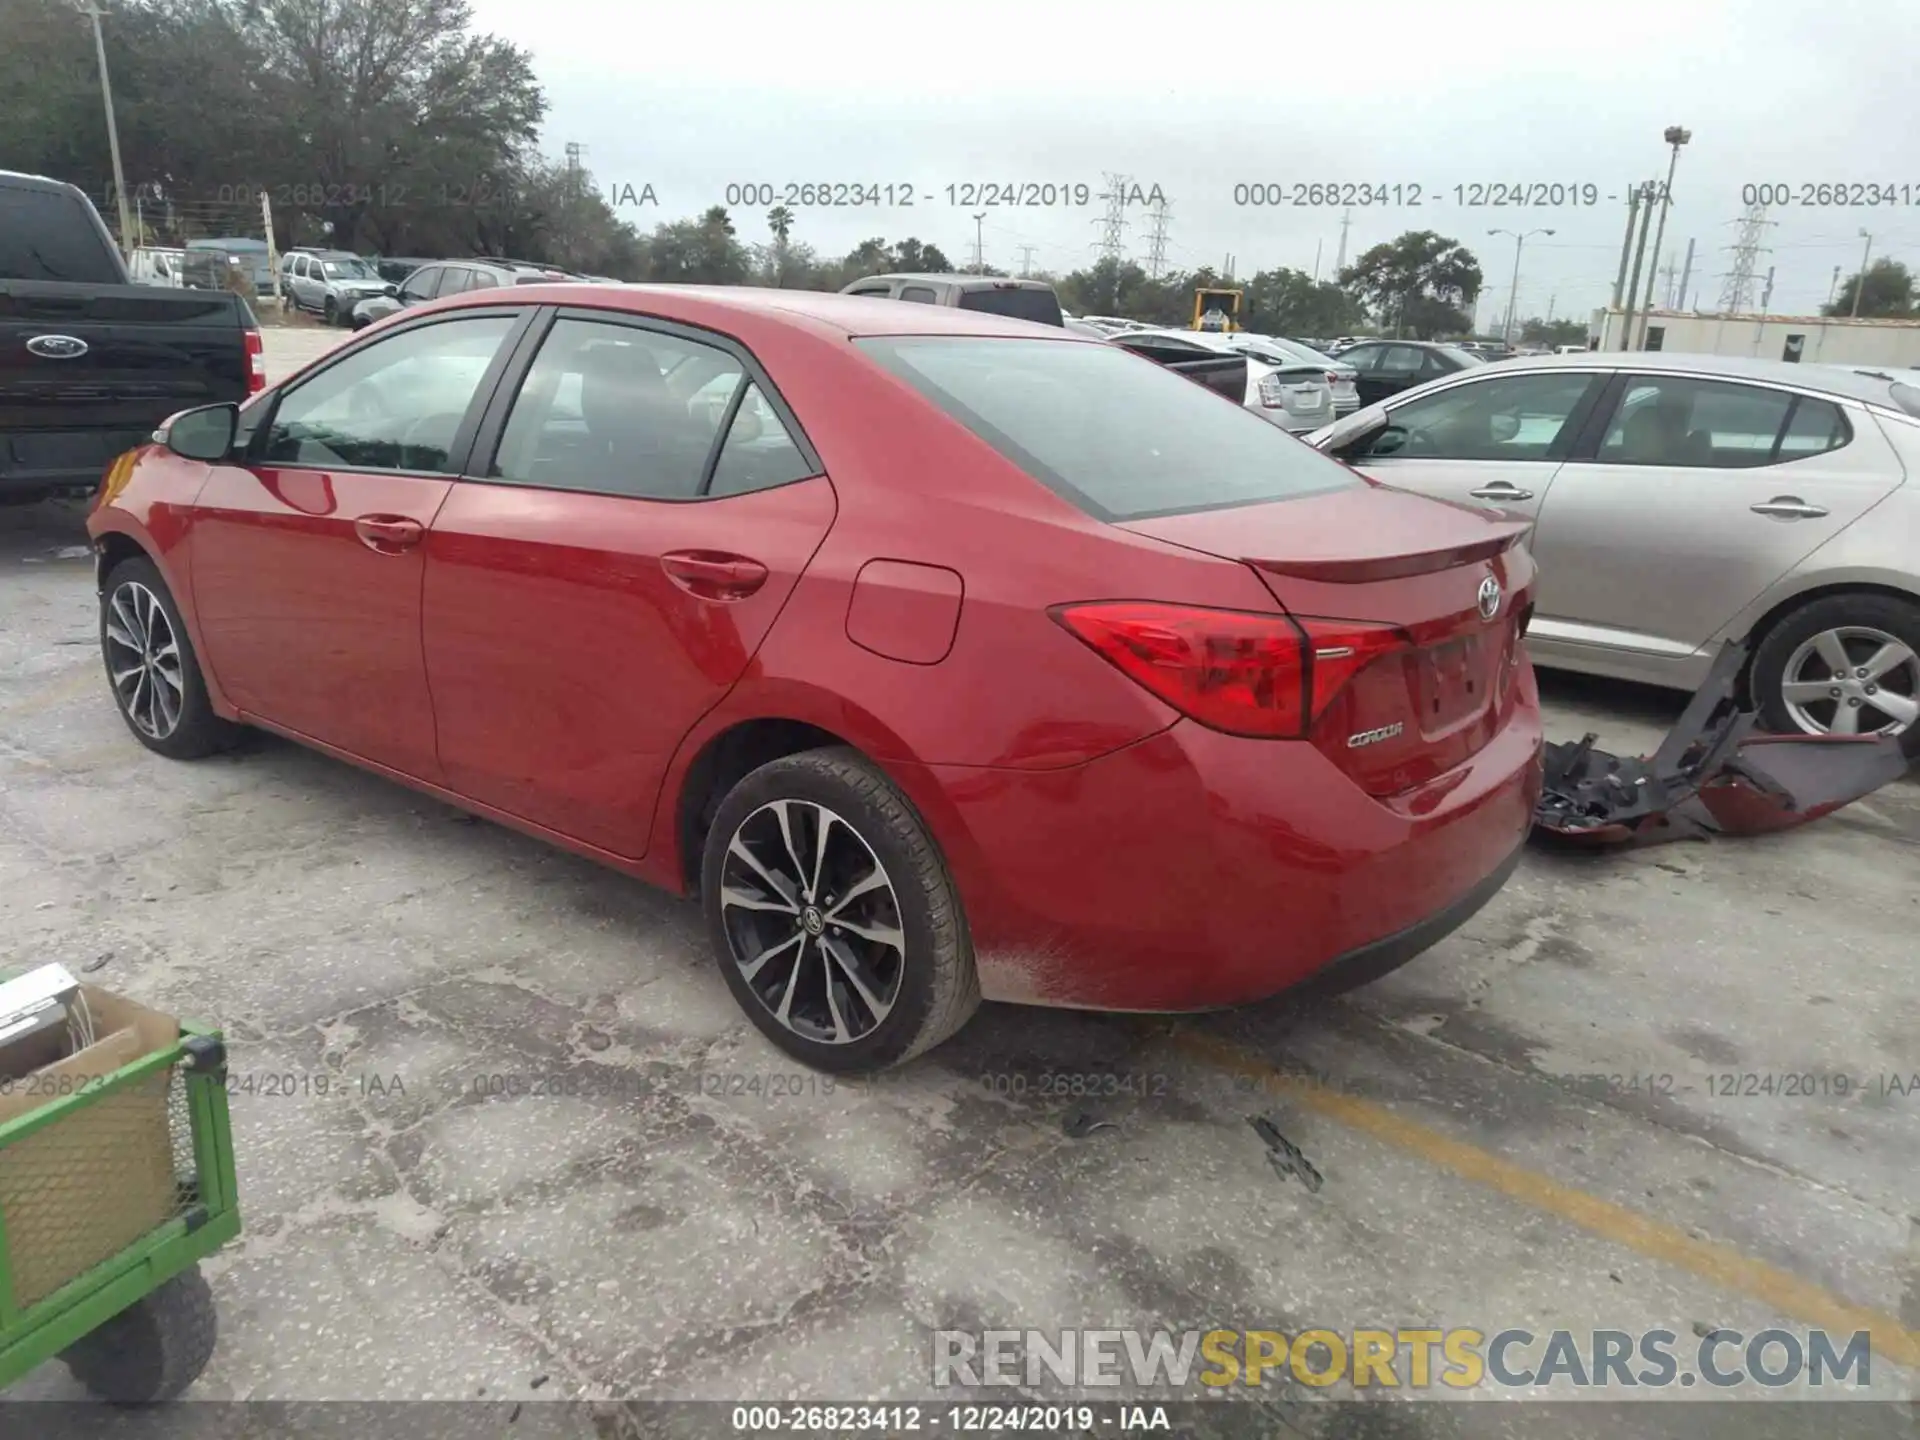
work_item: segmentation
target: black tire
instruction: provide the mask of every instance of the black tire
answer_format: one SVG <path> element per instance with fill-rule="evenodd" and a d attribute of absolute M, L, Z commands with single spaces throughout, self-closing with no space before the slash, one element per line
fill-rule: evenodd
<path fill-rule="evenodd" d="M 177 760 L 197 759 L 229 748 L 242 737 L 245 729 L 214 714 L 192 645 L 173 599 L 156 565 L 143 555 L 122 560 L 107 576 L 100 603 L 100 634 L 102 654 L 117 709 L 135 738 L 153 752 Z M 147 712 L 151 728 L 135 717 L 140 712 L 138 683 L 116 686 L 112 676 L 131 659 L 131 651 L 117 636 L 129 634 L 115 604 L 121 602 L 123 612 L 139 616 L 142 599 L 127 589 L 135 586 L 156 600 L 179 652 L 177 713 L 170 728 L 164 724 L 166 708 Z"/>
<path fill-rule="evenodd" d="M 981 1004 L 974 956 L 962 906 L 944 860 L 916 810 L 876 766 L 851 748 L 837 747 L 806 751 L 769 762 L 745 776 L 721 802 L 703 849 L 702 892 L 711 944 L 729 989 L 753 1023 L 787 1054 L 819 1071 L 853 1073 L 881 1070 L 913 1058 L 956 1034 Z M 814 1039 L 783 1023 L 745 976 L 736 955 L 736 926 L 759 924 L 721 899 L 731 845 L 744 824 L 749 842 L 781 800 L 823 807 L 864 846 L 865 860 L 876 860 L 887 884 L 879 902 L 894 913 L 902 943 L 865 952 L 881 964 L 863 971 L 868 981 L 891 979 L 891 1004 L 872 1027 L 848 1040 Z M 834 1019 L 872 1014 L 849 1000 L 852 982 L 825 959 L 830 938 L 793 921 L 801 955 L 809 957 L 803 979 L 830 979 L 817 988 Z M 864 864 L 860 851 L 832 826 L 837 855 Z M 813 901 L 831 902 L 830 894 L 809 896 L 804 910 L 817 911 Z M 830 924 L 825 927 L 839 935 L 838 945 L 853 943 Z M 768 926 L 787 924 L 783 915 L 769 917 Z"/>
<path fill-rule="evenodd" d="M 328 295 L 323 302 L 323 316 L 326 324 L 331 327 L 339 325 L 339 315 L 337 303 L 335 297 Z"/>
<path fill-rule="evenodd" d="M 177 1398 L 198 1379 L 212 1356 L 217 1342 L 217 1313 L 210 1287 L 196 1266 L 180 1273 L 66 1349 L 60 1357 L 74 1378 L 98 1398 L 119 1405 L 157 1404 Z"/>
<path fill-rule="evenodd" d="M 1827 631 L 1857 627 L 1895 638 L 1920 656 L 1920 603 L 1876 592 L 1854 592 L 1825 596 L 1782 615 L 1763 636 L 1750 662 L 1749 687 L 1764 728 L 1780 733 L 1793 734 L 1806 732 L 1789 711 L 1784 689 L 1795 653 L 1807 642 Z M 1920 725 L 1908 725 L 1901 738 L 1908 755 L 1920 755 Z M 1888 693 L 1907 694 L 1914 682 L 1911 674 L 1896 674 L 1887 687 Z M 1829 708 L 1823 704 L 1809 710 L 1810 717 L 1824 723 Z M 1869 717 L 1869 728 L 1878 728 Z M 1862 702 L 1871 706 L 1870 695 Z"/>

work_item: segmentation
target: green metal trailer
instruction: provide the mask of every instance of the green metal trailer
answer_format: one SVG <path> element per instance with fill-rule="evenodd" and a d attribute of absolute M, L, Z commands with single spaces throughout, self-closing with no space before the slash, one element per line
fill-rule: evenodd
<path fill-rule="evenodd" d="M 56 1356 L 90 1392 L 119 1404 L 171 1400 L 194 1382 L 213 1352 L 216 1324 L 213 1300 L 197 1262 L 240 1234 L 227 1095 L 225 1046 L 218 1030 L 182 1023 L 173 1043 L 49 1098 L 0 1125 L 0 1390 Z M 143 1174 L 170 1193 L 140 1195 Z M 126 1227 L 146 1225 L 156 1221 L 131 1238 Z"/>

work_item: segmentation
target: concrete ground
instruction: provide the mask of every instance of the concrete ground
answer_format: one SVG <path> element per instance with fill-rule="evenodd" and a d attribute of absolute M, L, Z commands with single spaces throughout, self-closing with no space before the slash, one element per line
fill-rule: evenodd
<path fill-rule="evenodd" d="M 1176 1022 L 988 1007 L 948 1046 L 879 1082 L 828 1086 L 781 1059 L 732 1005 L 690 905 L 276 739 L 195 765 L 164 762 L 134 744 L 106 696 L 79 508 L 0 509 L 0 968 L 57 960 L 150 1004 L 227 1026 L 245 1236 L 205 1265 L 220 1302 L 224 1338 L 195 1395 L 247 1399 L 909 1399 L 931 1395 L 931 1329 L 1470 1327 L 1677 1332 L 1683 1371 L 1707 1329 L 1871 1331 L 1873 1397 L 1911 1400 L 1920 1362 L 1920 1036 L 1920 787 L 1904 782 L 1794 835 L 1579 857 L 1532 852 L 1507 888 L 1465 928 L 1392 977 L 1336 1003 L 1268 1006 Z M 1545 676 L 1554 739 L 1596 729 L 1613 749 L 1650 748 L 1682 697 Z M 1513 1407 L 1394 1406 L 1393 1436 L 1495 1432 Z M 1274 1169 L 1248 1116 L 1268 1115 L 1325 1181 L 1317 1190 Z M 1273 1413 L 1274 1433 L 1357 1434 L 1334 1407 L 1302 1403 Z M 79 1393 L 50 1365 L 14 1393 L 43 1399 Z M 1688 1406 L 1692 1432 L 1726 1433 L 1725 1406 Z M 1563 1416 L 1554 1433 L 1625 1433 L 1602 1425 Z M 1289 1403 L 1339 1395 L 1290 1386 Z"/>

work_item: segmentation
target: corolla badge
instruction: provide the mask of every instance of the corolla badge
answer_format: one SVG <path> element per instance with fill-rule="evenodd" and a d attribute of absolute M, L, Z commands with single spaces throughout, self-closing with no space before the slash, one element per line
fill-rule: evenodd
<path fill-rule="evenodd" d="M 43 358 L 54 359 L 69 359 L 81 357 L 88 352 L 89 345 L 78 337 L 56 334 L 32 336 L 25 343 L 28 351 Z"/>
<path fill-rule="evenodd" d="M 1498 580 L 1489 574 L 1480 584 L 1477 595 L 1477 604 L 1479 612 L 1484 619 L 1492 620 L 1498 612 L 1502 601 L 1502 588 Z"/>

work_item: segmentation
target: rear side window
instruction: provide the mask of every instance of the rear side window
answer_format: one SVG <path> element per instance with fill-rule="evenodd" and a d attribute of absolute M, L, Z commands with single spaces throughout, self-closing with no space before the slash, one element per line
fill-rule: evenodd
<path fill-rule="evenodd" d="M 924 286 L 908 286 L 903 288 L 899 297 L 903 301 L 916 303 L 935 304 L 939 303 L 936 292 L 930 287 Z"/>
<path fill-rule="evenodd" d="M 67 192 L 0 184 L 0 280 L 17 280 L 109 284 L 122 284 L 122 274 L 110 249 L 81 202 Z"/>
<path fill-rule="evenodd" d="M 1280 500 L 1359 486 L 1363 482 L 1349 470 L 1245 409 L 1166 369 L 1112 346 L 1074 341 L 976 337 L 870 337 L 855 342 L 870 356 L 1055 493 L 1099 520 L 1117 522 L 1174 513 Z"/>
<path fill-rule="evenodd" d="M 1051 290 L 1037 288 L 1015 287 L 969 290 L 961 293 L 958 308 L 1019 319 L 1055 326 L 1064 326 L 1064 320 L 1057 298 Z"/>

